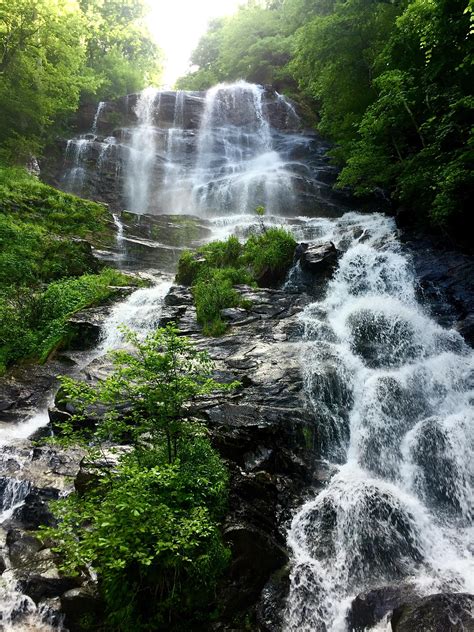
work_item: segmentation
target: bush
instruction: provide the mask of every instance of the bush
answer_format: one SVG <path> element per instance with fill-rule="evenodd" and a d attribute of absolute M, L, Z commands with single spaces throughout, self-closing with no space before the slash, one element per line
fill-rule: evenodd
<path fill-rule="evenodd" d="M 206 335 L 218 336 L 225 332 L 227 326 L 221 317 L 221 309 L 240 306 L 249 309 L 248 301 L 243 301 L 233 286 L 240 284 L 254 285 L 268 280 L 281 281 L 291 265 L 293 260 L 296 243 L 291 233 L 281 228 L 262 229 L 260 234 L 251 235 L 245 244 L 241 244 L 234 235 L 225 241 L 216 241 L 201 247 L 194 253 L 187 251 L 181 257 L 178 264 L 177 282 L 191 287 L 197 313 L 197 319 Z"/>
<path fill-rule="evenodd" d="M 112 298 L 116 291 L 112 286 L 135 285 L 136 280 L 115 270 L 105 269 L 99 274 L 94 274 L 53 282 L 44 291 L 36 291 L 24 286 L 4 288 L 0 293 L 0 374 L 13 362 L 23 359 L 45 361 L 53 350 L 67 343 L 70 335 L 67 320 L 72 314 L 81 309 L 97 305 Z"/>
<path fill-rule="evenodd" d="M 292 264 L 295 250 L 297 244 L 291 233 L 281 228 L 270 228 L 259 235 L 251 235 L 247 241 L 243 250 L 242 261 L 249 266 L 254 276 L 257 280 L 267 271 L 278 277 L 284 275 Z"/>

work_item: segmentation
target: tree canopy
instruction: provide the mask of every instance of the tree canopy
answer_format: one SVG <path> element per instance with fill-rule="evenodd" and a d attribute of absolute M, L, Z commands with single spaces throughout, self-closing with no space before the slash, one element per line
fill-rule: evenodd
<path fill-rule="evenodd" d="M 408 208 L 413 219 L 451 233 L 458 239 L 465 237 L 467 225 L 472 226 L 468 204 L 473 193 L 472 88 L 474 84 L 472 47 L 474 1 L 470 0 L 269 0 L 261 2 L 250 1 L 233 16 L 213 22 L 191 58 L 196 68 L 177 83 L 182 88 L 203 89 L 216 82 L 240 79 L 271 84 L 308 104 L 317 115 L 319 131 L 334 142 L 333 159 L 342 168 L 338 186 L 351 186 L 358 195 L 368 195 L 382 189 L 391 196 L 395 204 Z"/>
<path fill-rule="evenodd" d="M 28 154 L 39 152 L 51 126 L 77 109 L 80 99 L 99 100 L 110 98 L 140 89 L 158 77 L 161 67 L 161 54 L 145 28 L 143 20 L 145 6 L 142 0 L 0 0 L 0 108 L 2 115 L 0 126 L 0 159 L 6 162 L 24 159 Z"/>

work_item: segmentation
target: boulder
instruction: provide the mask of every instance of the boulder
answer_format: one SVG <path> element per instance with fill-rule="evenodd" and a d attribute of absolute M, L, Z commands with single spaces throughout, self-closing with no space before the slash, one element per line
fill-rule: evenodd
<path fill-rule="evenodd" d="M 321 274 L 326 275 L 332 272 L 336 265 L 339 254 L 333 242 L 323 244 L 312 244 L 302 243 L 298 245 L 295 255 L 296 260 L 299 260 L 301 266 L 304 270 L 313 274 Z"/>
<path fill-rule="evenodd" d="M 82 622 L 85 620 L 90 620 L 97 622 L 103 610 L 103 605 L 95 585 L 85 584 L 85 585 L 67 590 L 61 597 L 61 610 L 65 617 L 65 625 L 70 632 L 83 632 Z"/>
<path fill-rule="evenodd" d="M 36 529 L 41 525 L 53 526 L 56 522 L 54 517 L 49 508 L 49 501 L 58 499 L 58 491 L 54 489 L 49 489 L 33 489 L 26 497 L 23 504 L 15 510 L 13 517 L 15 521 L 21 523 L 22 527 L 28 529 Z"/>
<path fill-rule="evenodd" d="M 402 604 L 416 595 L 412 586 L 408 585 L 403 585 L 397 586 L 386 586 L 361 593 L 352 601 L 347 618 L 347 623 L 351 632 L 364 632 L 379 622 L 389 613 Z"/>
<path fill-rule="evenodd" d="M 78 586 L 79 580 L 75 578 L 62 577 L 58 572 L 55 565 L 51 565 L 49 569 L 45 570 L 40 573 L 29 573 L 19 579 L 18 585 L 22 593 L 30 597 L 37 604 L 43 600 L 60 596 L 65 592 L 73 588 Z"/>
<path fill-rule="evenodd" d="M 15 568 L 23 568 L 30 567 L 34 562 L 36 554 L 41 550 L 42 546 L 41 542 L 34 536 L 15 529 L 8 531 L 7 538 L 8 553 L 11 566 Z"/>
<path fill-rule="evenodd" d="M 68 327 L 71 333 L 71 338 L 67 348 L 74 350 L 87 350 L 97 345 L 100 339 L 103 323 L 110 311 L 110 306 L 102 306 L 100 307 L 90 308 L 82 310 L 72 315 L 68 321 Z"/>
<path fill-rule="evenodd" d="M 474 632 L 474 618 L 473 614 L 474 604 L 474 595 L 463 593 L 440 593 L 405 603 L 394 610 L 391 620 L 391 625 L 393 632 Z"/>

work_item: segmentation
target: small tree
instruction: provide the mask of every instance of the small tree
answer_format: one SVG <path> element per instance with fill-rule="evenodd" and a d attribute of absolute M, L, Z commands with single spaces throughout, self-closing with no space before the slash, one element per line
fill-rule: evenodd
<path fill-rule="evenodd" d="M 264 218 L 266 211 L 264 206 L 257 206 L 255 210 L 255 212 L 259 219 L 259 223 L 262 233 L 266 233 L 266 227 L 264 223 Z"/>
<path fill-rule="evenodd" d="M 191 402 L 197 398 L 207 395 L 217 390 L 227 390 L 235 387 L 236 382 L 225 384 L 216 381 L 212 376 L 213 363 L 206 352 L 198 351 L 187 337 L 181 336 L 175 325 L 169 325 L 147 336 L 142 342 L 135 332 L 123 328 L 124 337 L 133 349 L 112 352 L 114 371 L 105 379 L 92 386 L 69 378 L 62 378 L 62 386 L 65 397 L 74 404 L 78 411 L 73 420 L 75 427 L 87 414 L 87 409 L 98 404 L 105 405 L 107 409 L 98 425 L 92 432 L 92 437 L 84 431 L 72 432 L 70 423 L 63 430 L 77 440 L 79 435 L 96 443 L 127 438 L 138 448 L 159 445 L 165 438 L 168 462 L 172 463 L 178 454 L 178 444 L 186 424 Z"/>

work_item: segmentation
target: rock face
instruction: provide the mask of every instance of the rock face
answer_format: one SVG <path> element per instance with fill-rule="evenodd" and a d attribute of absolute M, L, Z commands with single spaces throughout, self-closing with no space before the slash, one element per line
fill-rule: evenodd
<path fill-rule="evenodd" d="M 453 250 L 444 242 L 408 231 L 401 233 L 405 248 L 410 255 L 419 281 L 420 293 L 430 307 L 433 317 L 444 326 L 456 328 L 470 345 L 474 347 L 474 258 L 466 254 Z"/>
<path fill-rule="evenodd" d="M 251 212 L 260 204 L 266 205 L 271 213 L 308 214 L 309 210 L 321 215 L 338 216 L 342 204 L 347 204 L 347 195 L 331 191 L 338 173 L 327 157 L 328 145 L 313 131 L 304 130 L 297 105 L 283 97 L 270 87 L 236 85 L 216 92 L 158 92 L 144 109 L 141 95 L 134 94 L 95 106 L 86 105 L 77 114 L 75 138 L 59 141 L 46 152 L 47 158 L 41 165 L 42 177 L 51 184 L 86 198 L 106 202 L 115 213 L 127 208 L 135 212 L 156 214 L 179 213 L 213 214 L 230 209 Z M 145 124 L 149 136 L 137 136 L 137 130 Z M 245 186 L 234 176 L 242 172 Z M 143 196 L 137 195 L 143 189 Z"/>
<path fill-rule="evenodd" d="M 306 406 L 300 369 L 297 316 L 309 298 L 275 289 L 256 290 L 246 286 L 237 286 L 238 291 L 251 305 L 249 310 L 235 309 L 223 310 L 222 314 L 230 323 L 229 333 L 219 338 L 205 338 L 201 336 L 189 289 L 175 285 L 167 296 L 159 325 L 173 322 L 201 348 L 207 350 L 215 362 L 217 375 L 222 380 L 238 380 L 242 385 L 229 396 L 201 403 L 195 413 L 203 418 L 210 429 L 214 445 L 227 462 L 231 472 L 230 507 L 224 526 L 224 534 L 233 552 L 231 568 L 220 590 L 219 601 L 224 604 L 222 629 L 254 609 L 267 583 L 258 611 L 260 620 L 277 621 L 281 619 L 288 581 L 276 582 L 275 573 L 283 575 L 288 559 L 286 547 L 286 526 L 294 507 L 301 499 L 301 494 L 312 483 L 318 485 L 315 452 L 318 443 Z M 262 623 L 261 630 L 278 629 L 266 626 Z M 277 582 L 279 601 L 274 600 Z"/>
<path fill-rule="evenodd" d="M 78 586 L 80 582 L 77 578 L 65 577 L 59 570 L 57 557 L 46 543 L 37 538 L 35 532 L 40 525 L 52 524 L 53 518 L 49 509 L 49 501 L 56 499 L 62 494 L 72 490 L 73 481 L 78 472 L 83 453 L 79 450 L 64 450 L 47 447 L 33 447 L 26 442 L 3 448 L 0 463 L 0 504 L 3 511 L 3 522 L 0 531 L 0 572 L 2 576 L 2 587 L 16 586 L 15 593 L 4 602 L 13 610 L 0 614 L 12 620 L 19 629 L 29 629 L 29 616 L 40 611 L 50 623 L 59 623 L 63 618 L 60 612 L 61 604 L 58 597 Z"/>

